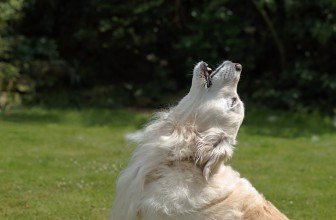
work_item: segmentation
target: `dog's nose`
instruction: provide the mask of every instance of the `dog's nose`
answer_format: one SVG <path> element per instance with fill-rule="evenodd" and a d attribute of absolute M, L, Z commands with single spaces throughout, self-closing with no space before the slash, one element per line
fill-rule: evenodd
<path fill-rule="evenodd" d="M 236 71 L 241 71 L 242 69 L 242 65 L 238 63 L 236 63 L 235 66 Z"/>

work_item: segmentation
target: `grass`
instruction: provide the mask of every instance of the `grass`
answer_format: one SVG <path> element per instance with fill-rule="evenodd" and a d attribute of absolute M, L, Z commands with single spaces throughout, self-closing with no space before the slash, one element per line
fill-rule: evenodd
<path fill-rule="evenodd" d="M 0 219 L 105 219 L 109 213 L 114 195 L 116 177 L 129 158 L 133 148 L 125 146 L 123 138 L 124 134 L 139 128 L 148 118 L 148 114 L 138 113 L 128 110 L 118 110 L 96 109 L 74 110 L 33 108 L 29 109 L 15 109 L 9 114 L 0 118 Z M 239 144 L 233 158 L 229 163 L 245 177 L 249 179 L 255 187 L 292 219 L 333 219 L 336 215 L 336 177 L 335 172 L 336 150 L 336 130 L 331 117 L 323 117 L 316 114 L 291 114 L 284 112 L 273 112 L 260 109 L 247 109 L 247 116 L 239 134 Z"/>

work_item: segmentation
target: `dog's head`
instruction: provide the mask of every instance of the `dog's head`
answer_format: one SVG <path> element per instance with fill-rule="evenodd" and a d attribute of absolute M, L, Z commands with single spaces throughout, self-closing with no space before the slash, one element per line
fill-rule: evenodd
<path fill-rule="evenodd" d="M 244 106 L 237 93 L 237 87 L 242 70 L 242 65 L 228 61 L 224 62 L 213 71 L 211 69 L 208 64 L 202 61 L 194 66 L 192 84 L 188 95 L 184 97 L 176 108 L 175 113 L 177 117 L 182 123 L 189 122 L 196 126 L 200 131 L 215 127 L 221 128 L 228 134 L 235 137 L 243 120 L 244 114 Z"/>
<path fill-rule="evenodd" d="M 244 106 L 237 93 L 237 87 L 240 77 L 242 69 L 242 65 L 228 61 L 223 62 L 213 72 L 206 63 L 202 61 L 194 66 L 192 84 L 189 93 L 179 103 L 173 110 L 174 117 L 181 127 L 187 125 L 191 125 L 195 131 L 196 143 L 196 148 L 194 152 L 195 162 L 203 168 L 203 174 L 207 180 L 211 172 L 223 161 L 231 156 L 233 152 L 233 145 L 235 144 L 238 131 L 244 117 Z"/>

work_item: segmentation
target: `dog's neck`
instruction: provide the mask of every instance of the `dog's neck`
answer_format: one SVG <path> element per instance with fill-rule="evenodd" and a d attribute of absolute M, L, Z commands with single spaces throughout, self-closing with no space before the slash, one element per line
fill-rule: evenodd
<path fill-rule="evenodd" d="M 209 111 L 204 111 L 202 105 L 211 105 L 219 100 L 223 99 L 223 93 L 229 93 L 223 89 L 223 90 L 213 95 L 210 90 L 207 94 L 196 89 L 191 89 L 189 93 L 178 103 L 178 105 L 171 109 L 169 114 L 176 123 L 178 125 L 182 127 L 189 126 L 200 132 L 208 130 L 212 128 L 218 128 L 222 130 L 230 136 L 236 138 L 240 125 L 242 120 L 234 117 L 223 117 L 223 113 L 216 111 L 216 105 Z M 233 94 L 238 97 L 236 93 Z"/>

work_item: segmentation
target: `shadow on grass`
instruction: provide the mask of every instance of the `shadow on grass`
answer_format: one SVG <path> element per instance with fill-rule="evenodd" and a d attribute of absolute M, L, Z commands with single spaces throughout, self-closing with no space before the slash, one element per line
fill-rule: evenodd
<path fill-rule="evenodd" d="M 110 126 L 117 127 L 134 126 L 138 128 L 142 127 L 148 120 L 150 116 L 150 115 L 136 113 L 129 110 L 120 110 L 98 109 L 100 110 L 95 109 L 91 109 L 83 112 L 83 119 L 82 121 L 84 125 L 89 126 Z"/>
<path fill-rule="evenodd" d="M 252 135 L 256 135 L 278 137 L 292 138 L 303 137 L 311 137 L 315 135 L 319 135 L 331 133 L 335 133 L 336 129 L 334 125 L 334 119 L 330 116 L 323 116 L 318 113 L 300 113 L 281 111 L 274 111 L 257 108 L 246 109 L 246 115 L 243 124 L 242 128 L 244 132 Z"/>
<path fill-rule="evenodd" d="M 49 123 L 58 124 L 79 124 L 85 126 L 100 126 L 123 127 L 131 126 L 139 128 L 146 123 L 150 115 L 137 113 L 129 110 L 119 109 L 83 109 L 79 110 L 69 109 L 57 109 L 35 108 L 25 109 L 27 108 L 18 108 L 13 110 L 5 115 L 0 115 L 0 121 L 3 121 L 21 124 L 51 124 Z"/>
<path fill-rule="evenodd" d="M 32 110 L 15 109 L 8 112 L 4 114 L 0 115 L 0 120 L 9 122 L 20 123 L 35 123 L 33 124 L 40 123 L 59 123 L 61 120 L 60 115 L 57 114 L 52 112 L 38 110 L 38 112 L 36 109 Z"/>
<path fill-rule="evenodd" d="M 0 116 L 0 120 L 9 122 L 18 123 L 44 124 L 48 123 L 65 124 L 78 124 L 89 127 L 96 126 L 107 126 L 119 128 L 130 126 L 137 128 L 141 127 L 149 120 L 151 111 L 143 113 L 134 110 L 97 108 L 82 109 L 78 110 L 72 109 L 59 109 L 35 108 L 27 109 L 23 108 L 14 109 L 11 113 L 5 116 Z M 319 135 L 336 132 L 336 129 L 333 125 L 333 118 L 329 116 L 323 116 L 317 113 L 295 113 L 291 112 L 267 110 L 259 108 L 247 108 L 245 119 L 241 128 L 243 132 L 252 135 L 292 138 L 303 137 L 311 137 L 315 135 Z"/>

